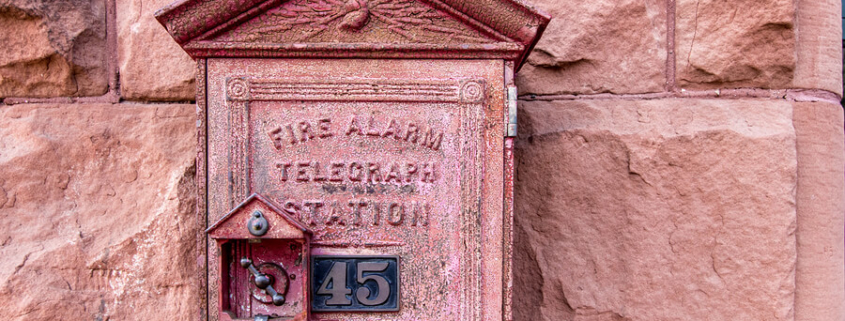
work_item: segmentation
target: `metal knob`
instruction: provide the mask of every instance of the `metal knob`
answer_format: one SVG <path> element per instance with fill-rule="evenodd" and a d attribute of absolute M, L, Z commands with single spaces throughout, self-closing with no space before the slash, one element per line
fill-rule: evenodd
<path fill-rule="evenodd" d="M 260 276 L 255 276 L 254 282 L 256 286 L 260 289 L 265 289 L 270 285 L 272 281 L 270 276 L 264 275 L 258 275 Z"/>
<path fill-rule="evenodd" d="M 252 260 L 243 257 L 240 261 L 241 266 L 249 270 L 254 276 L 254 284 L 260 289 L 267 291 L 271 295 L 274 306 L 282 306 L 285 302 L 285 297 L 274 289 L 272 285 L 273 284 L 273 280 L 271 275 L 266 275 L 260 272 L 253 264 Z"/>
<path fill-rule="evenodd" d="M 255 236 L 262 236 L 266 234 L 269 230 L 269 223 L 261 211 L 256 211 L 252 213 L 252 217 L 248 220 L 247 224 L 247 228 L 250 233 Z"/>

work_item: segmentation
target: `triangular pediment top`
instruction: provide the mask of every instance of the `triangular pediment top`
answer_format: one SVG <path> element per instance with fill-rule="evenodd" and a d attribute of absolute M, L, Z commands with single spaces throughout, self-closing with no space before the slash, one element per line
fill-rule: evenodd
<path fill-rule="evenodd" d="M 396 44 L 487 44 L 513 42 L 505 36 L 480 24 L 464 21 L 418 0 L 290 0 L 239 23 L 228 29 L 201 36 L 198 40 L 226 43 L 281 44 L 287 43 Z"/>
<path fill-rule="evenodd" d="M 247 222 L 250 217 L 252 212 L 257 210 L 261 211 L 265 219 L 270 222 L 270 228 L 264 238 L 301 238 L 313 233 L 300 222 L 286 214 L 278 205 L 259 194 L 252 194 L 206 230 L 206 233 L 213 238 L 237 239 L 260 238 L 249 234 L 247 227 Z"/>
<path fill-rule="evenodd" d="M 372 58 L 500 58 L 521 63 L 538 39 L 551 17 L 517 0 L 476 0 L 464 1 L 442 0 L 182 0 L 158 11 L 156 16 L 174 38 L 193 57 L 315 57 Z"/>

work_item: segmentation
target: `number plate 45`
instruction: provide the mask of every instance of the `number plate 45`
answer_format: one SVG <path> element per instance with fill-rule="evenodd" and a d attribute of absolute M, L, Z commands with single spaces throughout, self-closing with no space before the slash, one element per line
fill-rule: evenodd
<path fill-rule="evenodd" d="M 398 256 L 327 256 L 319 255 L 312 257 L 312 308 L 312 312 L 361 311 L 399 311 L 399 261 Z"/>

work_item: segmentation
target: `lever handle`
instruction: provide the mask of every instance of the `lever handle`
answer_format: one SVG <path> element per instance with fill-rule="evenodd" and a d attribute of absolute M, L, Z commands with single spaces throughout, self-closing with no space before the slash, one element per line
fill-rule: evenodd
<path fill-rule="evenodd" d="M 285 302 L 285 297 L 274 289 L 272 285 L 273 281 L 271 275 L 266 275 L 260 272 L 253 264 L 252 260 L 245 257 L 240 260 L 241 266 L 249 270 L 254 276 L 254 284 L 260 289 L 267 291 L 271 295 L 274 306 L 282 306 Z"/>

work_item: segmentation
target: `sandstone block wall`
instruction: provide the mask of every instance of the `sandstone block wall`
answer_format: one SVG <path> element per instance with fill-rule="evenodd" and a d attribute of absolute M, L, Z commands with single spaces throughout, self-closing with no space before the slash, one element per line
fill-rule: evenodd
<path fill-rule="evenodd" d="M 700 0 L 530 0 L 555 18 L 516 80 L 521 92 L 517 153 L 514 320 L 604 321 L 635 320 L 845 320 L 845 215 L 845 135 L 843 129 L 840 1 L 830 0 Z M 195 275 L 196 227 L 193 223 L 195 150 L 194 64 L 151 17 L 153 12 L 171 0 L 0 0 L 0 155 L 0 301 L 0 316 L 7 320 L 190 320 L 199 311 Z"/>

